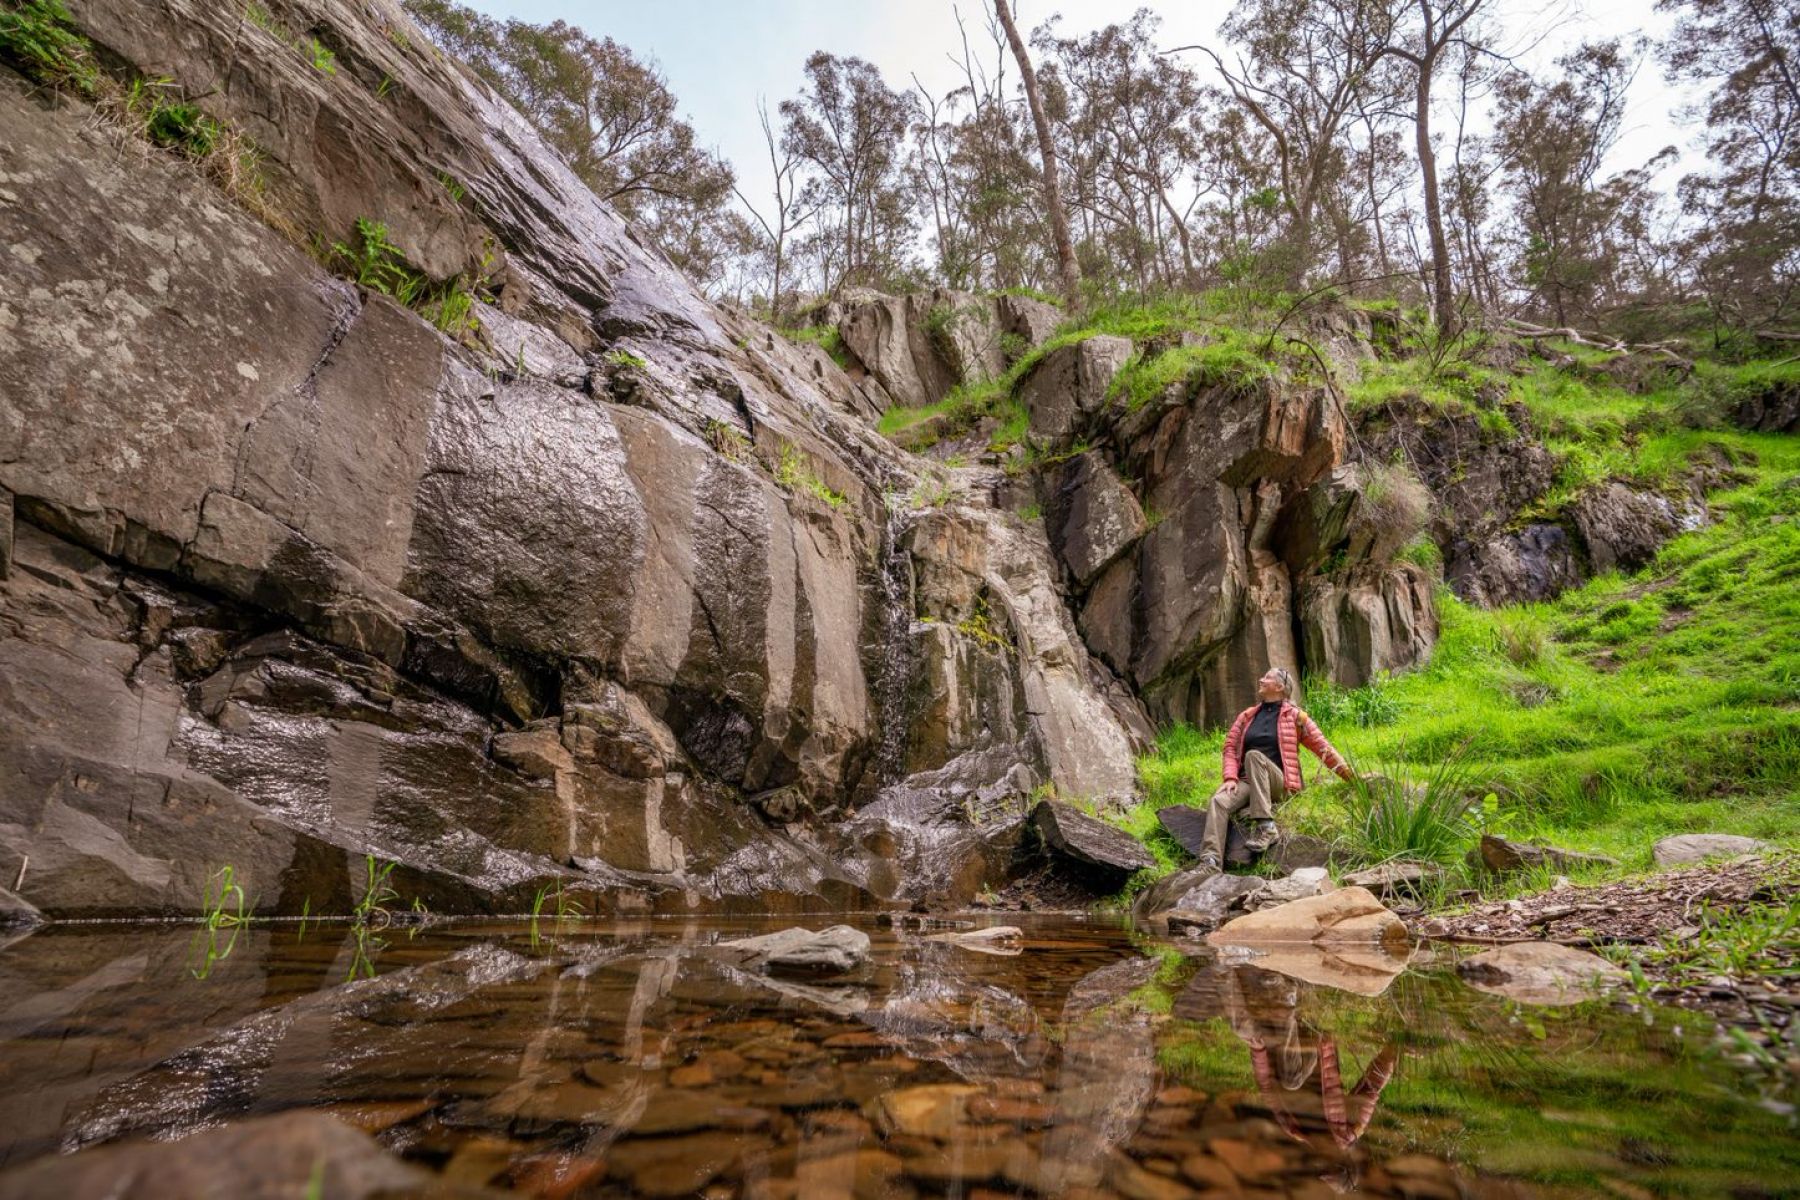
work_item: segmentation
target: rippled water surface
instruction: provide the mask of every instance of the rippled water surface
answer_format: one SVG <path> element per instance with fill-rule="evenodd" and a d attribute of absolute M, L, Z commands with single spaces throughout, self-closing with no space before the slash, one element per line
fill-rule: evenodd
<path fill-rule="evenodd" d="M 141 1136 L 169 1140 L 258 1115 L 315 1108 L 371 1133 L 388 1149 L 452 1182 L 544 1195 L 769 1196 L 1332 1194 L 1347 1191 L 1408 1196 L 1790 1194 L 1800 1185 L 1800 1153 L 1790 1116 L 1737 1079 L 1691 1014 L 1634 1012 L 1600 1002 L 1532 1008 L 1465 987 L 1441 960 L 1405 969 L 1310 954 L 1233 963 L 1096 920 L 1030 920 L 1020 953 L 986 953 L 855 920 L 875 941 L 871 966 L 841 981 L 771 978 L 707 956 L 708 943 L 793 923 L 675 921 L 458 924 L 356 937 L 343 927 L 256 926 L 211 944 L 185 926 L 89 926 L 41 932 L 0 949 L 0 1167 Z"/>

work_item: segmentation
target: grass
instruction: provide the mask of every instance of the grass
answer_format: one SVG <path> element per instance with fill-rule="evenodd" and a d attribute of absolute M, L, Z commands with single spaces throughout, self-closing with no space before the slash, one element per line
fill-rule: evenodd
<path fill-rule="evenodd" d="M 854 365 L 855 359 L 842 339 L 837 327 L 830 324 L 796 328 L 782 328 L 777 331 L 794 343 L 808 343 L 816 345 L 828 355 L 841 369 L 848 370 Z"/>
<path fill-rule="evenodd" d="M 354 236 L 350 242 L 334 242 L 321 256 L 326 264 L 365 288 L 388 295 L 407 308 L 414 310 L 444 333 L 460 340 L 478 335 L 482 327 L 474 311 L 479 284 L 460 274 L 444 282 L 433 281 L 408 263 L 399 247 L 389 240 L 386 224 L 359 216 L 354 223 Z M 642 367 L 643 360 L 616 349 L 608 353 L 608 360 Z M 630 362 L 612 357 L 623 353 Z"/>
<path fill-rule="evenodd" d="M 34 81 L 54 89 L 68 89 L 85 96 L 93 96 L 102 78 L 93 58 L 91 42 L 74 27 L 72 18 L 60 0 L 25 0 L 13 6 L 0 7 L 0 60 L 11 64 Z"/>
<path fill-rule="evenodd" d="M 398 893 L 391 884 L 390 877 L 396 865 L 393 861 L 380 862 L 372 855 L 365 855 L 365 880 L 362 893 L 352 911 L 353 921 L 358 925 L 368 925 L 372 920 L 384 918 L 388 915 L 387 903 L 399 899 Z"/>
<path fill-rule="evenodd" d="M 834 509 L 841 509 L 847 502 L 847 497 L 826 485 L 813 470 L 805 456 L 792 443 L 785 443 L 781 446 L 774 472 L 774 480 L 779 487 L 792 494 L 804 492 L 813 496 Z"/>
<path fill-rule="evenodd" d="M 605 362 L 616 367 L 635 370 L 644 370 L 649 366 L 648 361 L 640 355 L 627 350 L 615 348 L 606 352 L 602 357 Z"/>
<path fill-rule="evenodd" d="M 1442 635 L 1426 669 L 1344 694 L 1310 683 L 1305 701 L 1335 745 L 1355 760 L 1428 774 L 1465 743 L 1469 795 L 1495 794 L 1490 826 L 1512 835 L 1615 856 L 1625 871 L 1648 869 L 1654 839 L 1683 831 L 1738 833 L 1791 844 L 1800 839 L 1800 486 L 1800 441 L 1778 435 L 1705 434 L 1756 468 L 1746 485 L 1712 496 L 1716 524 L 1672 539 L 1652 564 L 1634 577 L 1604 576 L 1547 604 L 1482 611 L 1441 595 Z M 1152 833 L 1157 806 L 1204 802 L 1219 784 L 1222 732 L 1169 729 L 1139 765 L 1146 800 L 1120 823 L 1141 837 Z M 1309 788 L 1284 809 L 1284 821 L 1295 829 L 1351 843 L 1358 801 L 1308 761 Z"/>
<path fill-rule="evenodd" d="M 1262 338 L 1230 327 L 1219 327 L 1211 332 L 1206 342 L 1172 347 L 1149 357 L 1135 355 L 1115 376 L 1109 388 L 1109 399 L 1122 399 L 1128 408 L 1135 411 L 1169 390 L 1180 387 L 1185 399 L 1206 386 L 1239 387 L 1274 378 L 1279 368 L 1262 349 Z"/>

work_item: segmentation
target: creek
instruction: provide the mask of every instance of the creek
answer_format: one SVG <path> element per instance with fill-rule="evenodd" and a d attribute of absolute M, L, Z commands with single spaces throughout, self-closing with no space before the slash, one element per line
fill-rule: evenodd
<path fill-rule="evenodd" d="M 274 923 L 209 933 L 192 925 L 100 924 L 52 926 L 0 950 L 0 1196 L 71 1192 L 43 1164 L 70 1166 L 122 1139 L 154 1139 L 150 1155 L 178 1155 L 210 1129 L 297 1110 L 317 1110 L 374 1135 L 387 1150 L 451 1183 L 543 1195 L 855 1196 L 1089 1194 L 1171 1197 L 1216 1190 L 1249 1195 L 1361 1193 L 1412 1196 L 1779 1194 L 1800 1177 L 1791 1113 L 1744 1084 L 1691 1014 L 1597 998 L 1542 1008 L 1483 993 L 1458 980 L 1444 951 L 1421 950 L 1400 974 L 1373 974 L 1320 952 L 1280 957 L 1285 974 L 1189 944 L 1149 939 L 1114 919 L 1023 917 L 1024 948 L 990 953 L 862 917 L 843 918 L 873 938 L 869 964 L 838 979 L 765 976 L 708 954 L 711 943 L 795 922 L 666 919 L 440 923 L 410 930 Z M 260 1145 L 278 1162 L 281 1125 Z"/>

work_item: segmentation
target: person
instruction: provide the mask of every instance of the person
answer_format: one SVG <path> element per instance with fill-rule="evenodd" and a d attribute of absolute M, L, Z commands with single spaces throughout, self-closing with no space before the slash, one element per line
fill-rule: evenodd
<path fill-rule="evenodd" d="M 1223 748 L 1223 784 L 1211 799 L 1200 863 L 1218 870 L 1223 862 L 1228 828 L 1234 814 L 1242 808 L 1253 823 L 1249 841 L 1253 849 L 1265 849 L 1276 837 L 1275 806 L 1305 786 L 1298 750 L 1303 745 L 1328 768 L 1346 780 L 1354 778 L 1352 769 L 1326 739 L 1314 721 L 1293 702 L 1294 680 L 1289 670 L 1273 666 L 1258 680 L 1259 703 L 1242 711 L 1231 726 Z"/>

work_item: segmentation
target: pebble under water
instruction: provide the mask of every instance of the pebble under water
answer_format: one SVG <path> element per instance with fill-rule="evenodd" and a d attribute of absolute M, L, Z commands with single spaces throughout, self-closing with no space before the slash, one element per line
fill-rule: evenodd
<path fill-rule="evenodd" d="M 1790 1108 L 1741 1079 L 1696 1015 L 1596 999 L 1542 1008 L 1483 993 L 1458 980 L 1444 951 L 1423 950 L 1398 974 L 1314 952 L 1226 962 L 1199 944 L 1152 939 L 1105 918 L 1025 917 L 1023 950 L 993 954 L 850 917 L 873 938 L 873 961 L 858 974 L 834 980 L 770 977 L 707 956 L 708 943 L 796 923 L 731 920 L 452 922 L 412 931 L 276 924 L 208 934 L 186 925 L 58 926 L 0 948 L 0 1197 L 51 1186 L 45 1160 L 134 1139 L 174 1140 L 291 1109 L 317 1110 L 364 1131 L 444 1184 L 549 1196 L 861 1197 L 1046 1195 L 1247 1196 L 1784 1195 L 1800 1189 L 1800 1150 Z M 262 1180 L 235 1195 L 336 1195 L 322 1161 L 309 1179 Z"/>

